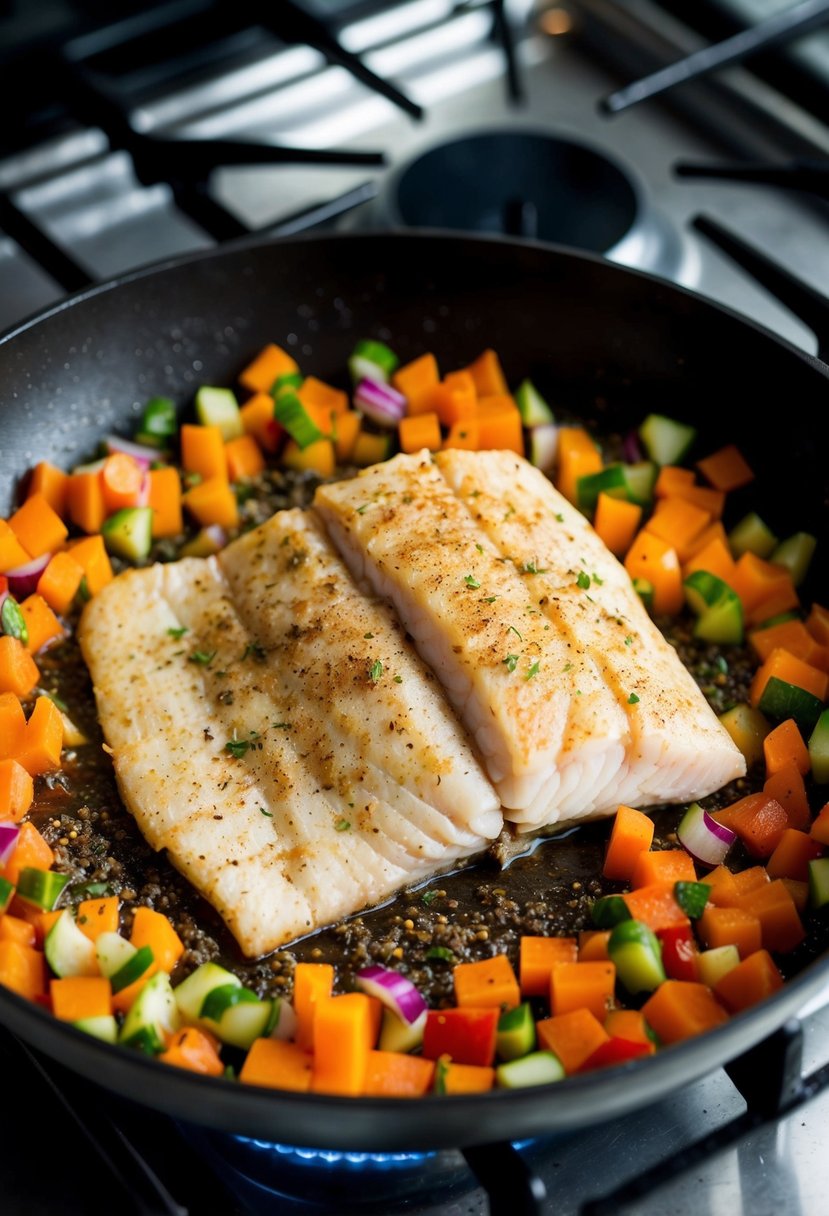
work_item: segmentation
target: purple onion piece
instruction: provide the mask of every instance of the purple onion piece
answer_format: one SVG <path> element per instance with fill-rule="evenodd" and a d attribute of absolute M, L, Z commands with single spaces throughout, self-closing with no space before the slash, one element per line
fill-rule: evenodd
<path fill-rule="evenodd" d="M 371 966 L 360 971 L 356 978 L 357 986 L 364 992 L 379 999 L 383 1005 L 390 1009 L 407 1024 L 412 1025 L 422 1016 L 427 1008 L 427 1003 L 412 982 L 397 972 L 380 966 Z"/>
<path fill-rule="evenodd" d="M 20 832 L 19 825 L 7 822 L 0 822 L 0 865 L 5 865 L 11 857 L 15 850 Z"/>
<path fill-rule="evenodd" d="M 108 435 L 105 440 L 106 449 L 110 454 L 121 453 L 128 455 L 138 463 L 146 472 L 151 464 L 159 459 L 159 453 L 156 449 L 127 440 L 115 435 Z"/>
<path fill-rule="evenodd" d="M 622 442 L 622 452 L 625 462 L 630 463 L 637 463 L 643 461 L 643 453 L 639 437 L 637 430 L 634 429 L 627 433 Z"/>
<path fill-rule="evenodd" d="M 51 558 L 51 554 L 44 554 L 23 565 L 7 571 L 5 575 L 8 581 L 8 593 L 20 600 L 35 592 L 40 579 Z"/>
<path fill-rule="evenodd" d="M 736 833 L 718 822 L 697 803 L 693 803 L 683 817 L 677 830 L 678 839 L 685 849 L 696 861 L 709 866 L 715 866 L 722 862 L 736 839 Z"/>
<path fill-rule="evenodd" d="M 363 379 L 358 384 L 353 395 L 353 401 L 358 410 L 377 424 L 388 427 L 396 427 L 405 414 L 406 400 L 404 396 L 388 385 L 369 379 Z"/>

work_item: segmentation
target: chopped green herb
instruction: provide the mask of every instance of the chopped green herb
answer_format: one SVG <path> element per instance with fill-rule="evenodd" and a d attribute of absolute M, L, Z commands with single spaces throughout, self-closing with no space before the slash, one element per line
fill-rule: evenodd
<path fill-rule="evenodd" d="M 268 811 L 263 807 L 260 806 L 258 809 L 262 815 L 269 818 L 273 818 L 272 813 Z"/>
<path fill-rule="evenodd" d="M 274 729 L 285 730 L 292 730 L 292 724 L 288 722 L 275 722 L 271 725 L 273 725 Z"/>
<path fill-rule="evenodd" d="M 604 579 L 594 572 L 592 576 L 593 582 L 598 586 L 603 585 Z"/>
<path fill-rule="evenodd" d="M 368 632 L 363 635 L 363 636 L 366 640 L 374 638 L 374 634 L 372 632 Z"/>
<path fill-rule="evenodd" d="M 564 673 L 571 671 L 573 667 L 573 663 L 569 662 L 564 665 L 563 671 L 566 672 Z"/>
<path fill-rule="evenodd" d="M 181 638 L 184 634 L 188 632 L 188 627 L 171 627 L 167 629 L 167 634 L 171 637 L 177 640 Z"/>
<path fill-rule="evenodd" d="M 539 568 L 534 560 L 530 562 L 524 562 L 522 568 L 521 567 L 523 573 L 532 574 L 542 574 L 547 572 L 547 568 Z"/>
<path fill-rule="evenodd" d="M 518 636 L 519 640 L 523 641 L 523 637 L 521 633 L 513 626 L 508 626 L 508 632 L 513 632 Z"/>
<path fill-rule="evenodd" d="M 589 589 L 591 582 L 591 577 L 583 570 L 578 573 L 577 580 L 577 584 L 580 589 L 585 590 Z"/>
<path fill-rule="evenodd" d="M 199 665 L 206 666 L 210 664 L 216 656 L 216 651 L 208 652 L 200 650 L 196 650 L 190 654 L 189 661 Z"/>
<path fill-rule="evenodd" d="M 627 646 L 631 646 L 633 642 L 633 638 L 629 635 L 627 635 L 624 640 L 624 644 Z"/>
<path fill-rule="evenodd" d="M 564 515 L 561 513 L 556 513 L 555 518 L 557 522 L 564 522 Z"/>
<path fill-rule="evenodd" d="M 400 684 L 402 684 L 403 680 L 403 677 L 399 675 L 395 675 L 393 678 L 395 683 Z"/>
<path fill-rule="evenodd" d="M 239 759 L 243 757 L 252 745 L 248 740 L 234 738 L 227 741 L 225 745 L 225 750 L 235 758 Z"/>
<path fill-rule="evenodd" d="M 498 597 L 494 595 L 493 596 L 485 597 L 484 602 L 488 604 L 495 602 Z"/>
<path fill-rule="evenodd" d="M 636 693 L 631 693 L 628 698 L 628 704 L 635 704 L 639 702 L 640 698 Z"/>
<path fill-rule="evenodd" d="M 452 950 L 446 947 L 440 946 L 433 946 L 426 952 L 426 960 L 439 960 L 449 962 L 454 962 L 455 956 Z"/>
<path fill-rule="evenodd" d="M 505 514 L 503 518 L 505 520 L 509 519 L 511 515 L 515 513 L 515 508 L 512 504 L 508 504 L 508 509 Z"/>
<path fill-rule="evenodd" d="M 484 551 L 483 547 L 480 543 L 476 543 L 476 548 L 478 552 L 483 553 Z"/>
<path fill-rule="evenodd" d="M 480 582 L 471 575 L 467 575 L 464 579 L 466 586 L 471 589 L 476 589 L 480 588 Z"/>
<path fill-rule="evenodd" d="M 729 667 L 727 660 L 722 655 L 718 655 L 715 661 L 715 664 L 719 672 L 724 675 L 728 675 Z"/>
<path fill-rule="evenodd" d="M 376 660 L 370 667 L 368 675 L 371 682 L 376 683 L 382 675 L 383 671 L 383 664 L 378 660 Z"/>
<path fill-rule="evenodd" d="M 244 652 L 242 656 L 242 660 L 252 657 L 261 662 L 266 659 L 266 651 L 263 645 L 257 641 L 255 641 L 246 645 Z"/>
<path fill-rule="evenodd" d="M 368 508 L 372 504 L 366 503 L 355 509 L 357 513 L 362 515 Z"/>
<path fill-rule="evenodd" d="M 80 602 L 87 603 L 91 598 L 91 594 L 86 576 L 84 573 L 80 581 L 77 592 L 77 596 Z"/>
<path fill-rule="evenodd" d="M 0 625 L 3 633 L 19 640 L 24 646 L 28 644 L 29 638 L 28 630 L 25 618 L 16 600 L 10 595 L 6 595 L 0 610 Z"/>
<path fill-rule="evenodd" d="M 540 666 L 538 659 L 529 668 L 524 679 L 528 680 L 534 677 L 539 672 Z"/>
<path fill-rule="evenodd" d="M 437 890 L 433 889 L 429 889 L 422 894 L 421 899 L 423 903 L 427 906 L 431 905 L 438 896 Z"/>
<path fill-rule="evenodd" d="M 502 661 L 504 665 L 506 665 L 509 672 L 514 672 L 517 666 L 519 660 L 519 656 L 514 654 L 509 654 Z"/>
<path fill-rule="evenodd" d="M 340 818 L 335 825 L 335 830 L 339 832 L 348 831 L 351 827 L 351 823 L 344 818 Z"/>

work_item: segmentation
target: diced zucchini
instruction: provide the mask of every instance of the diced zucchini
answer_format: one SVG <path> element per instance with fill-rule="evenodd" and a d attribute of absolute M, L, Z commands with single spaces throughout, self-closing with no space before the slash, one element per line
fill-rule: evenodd
<path fill-rule="evenodd" d="M 719 577 L 705 570 L 696 570 L 684 580 L 683 585 L 686 601 L 692 612 L 699 616 L 723 599 L 730 590 L 727 584 Z"/>
<path fill-rule="evenodd" d="M 111 976 L 111 986 L 113 994 L 121 991 L 145 975 L 154 962 L 154 954 L 151 946 L 147 945 L 140 948 L 117 969 Z"/>
<path fill-rule="evenodd" d="M 631 920 L 631 915 L 623 898 L 619 895 L 608 895 L 598 899 L 591 905 L 591 917 L 594 924 L 600 929 L 612 928 L 621 922 Z"/>
<path fill-rule="evenodd" d="M 554 417 L 552 410 L 529 379 L 525 379 L 515 392 L 514 398 L 525 427 L 533 427 L 553 423 Z"/>
<path fill-rule="evenodd" d="M 821 714 L 808 741 L 808 745 L 812 774 L 814 781 L 819 784 L 829 783 L 829 709 L 825 709 Z"/>
<path fill-rule="evenodd" d="M 77 927 L 72 911 L 65 909 L 47 934 L 44 943 L 44 952 L 48 963 L 55 975 L 61 978 L 81 976 L 94 976 L 98 974 L 98 968 L 94 943 Z"/>
<path fill-rule="evenodd" d="M 728 535 L 728 541 L 734 555 L 737 559 L 747 551 L 763 559 L 767 559 L 778 543 L 778 539 L 772 532 L 757 513 L 751 512 L 744 517 L 731 531 Z"/>
<path fill-rule="evenodd" d="M 388 1008 L 383 1008 L 382 1019 L 379 1041 L 380 1050 L 408 1053 L 422 1046 L 426 1019 L 426 1011 L 413 1023 L 408 1023 Z"/>
<path fill-rule="evenodd" d="M 101 974 L 106 977 L 112 977 L 132 958 L 137 954 L 137 949 L 126 939 L 116 932 L 104 932 L 99 935 L 95 943 L 95 950 L 99 969 Z"/>
<path fill-rule="evenodd" d="M 829 903 L 829 857 L 824 857 L 808 862 L 809 878 L 809 901 L 812 908 L 819 909 Z"/>
<path fill-rule="evenodd" d="M 719 716 L 719 720 L 731 737 L 733 741 L 744 757 L 749 768 L 764 758 L 763 741 L 771 729 L 770 724 L 759 710 L 745 703 L 739 703 Z"/>
<path fill-rule="evenodd" d="M 99 1015 L 78 1020 L 72 1023 L 75 1027 L 94 1037 L 111 1044 L 115 1044 L 118 1036 L 118 1028 L 116 1018 L 112 1015 Z"/>
<path fill-rule="evenodd" d="M 694 636 L 702 640 L 717 644 L 742 644 L 744 633 L 742 604 L 736 593 L 728 589 L 723 598 L 705 611 L 698 617 L 693 630 Z"/>
<path fill-rule="evenodd" d="M 710 887 L 704 883 L 680 880 L 674 883 L 674 894 L 677 904 L 690 919 L 698 919 L 704 912 L 710 893 Z"/>
<path fill-rule="evenodd" d="M 223 986 L 234 985 L 241 987 L 241 981 L 232 973 L 211 961 L 202 964 L 175 988 L 175 999 L 182 1016 L 192 1023 L 198 1022 L 204 1001 L 212 990 Z"/>
<path fill-rule="evenodd" d="M 151 507 L 129 507 L 117 511 L 107 519 L 101 527 L 101 531 L 106 547 L 109 552 L 134 562 L 142 561 L 148 556 L 152 543 L 152 531 L 153 511 Z"/>
<path fill-rule="evenodd" d="M 376 340 L 366 339 L 358 342 L 348 360 L 348 367 L 354 384 L 365 378 L 371 379 L 385 384 L 399 365 L 399 357 L 384 343 Z"/>
<path fill-rule="evenodd" d="M 790 572 L 794 586 L 799 586 L 805 578 L 818 541 L 814 535 L 804 532 L 798 532 L 782 541 L 773 551 L 770 560 L 775 563 L 786 567 Z"/>
<path fill-rule="evenodd" d="M 239 984 L 228 983 L 212 988 L 205 996 L 199 1011 L 200 1019 L 220 1022 L 225 1013 L 239 1004 L 254 1003 L 259 999 L 253 991 Z"/>
<path fill-rule="evenodd" d="M 244 1001 L 227 1008 L 218 1022 L 208 1021 L 209 1028 L 213 1029 L 222 1042 L 247 1050 L 257 1038 L 266 1035 L 273 1016 L 273 1001 L 269 999 L 260 1000 L 253 994 L 253 1001 Z"/>
<path fill-rule="evenodd" d="M 4 877 L 0 876 L 0 915 L 4 914 L 7 910 L 15 894 L 15 886 L 9 880 Z"/>
<path fill-rule="evenodd" d="M 631 919 L 619 923 L 612 930 L 607 946 L 608 956 L 615 965 L 618 978 L 630 993 L 651 992 L 666 980 L 666 976 L 661 955 L 661 945 L 652 930 L 641 922 Z"/>
<path fill-rule="evenodd" d="M 673 465 L 680 464 L 690 449 L 696 436 L 696 428 L 659 414 L 649 414 L 639 428 L 639 434 L 651 459 L 662 465 Z"/>
<path fill-rule="evenodd" d="M 180 1015 L 167 972 L 159 971 L 142 988 L 127 1014 L 118 1039 L 122 1044 L 133 1045 L 152 1053 L 158 1053 L 164 1050 L 167 1036 L 175 1032 L 180 1026 Z"/>
<path fill-rule="evenodd" d="M 275 401 L 275 417 L 297 444 L 300 449 L 304 449 L 321 439 L 326 437 L 309 414 L 300 400 L 294 393 L 285 392 Z"/>
<path fill-rule="evenodd" d="M 710 988 L 713 988 L 720 979 L 740 963 L 740 955 L 736 945 L 726 945 L 701 952 L 698 961 L 700 980 Z"/>
<path fill-rule="evenodd" d="M 15 598 L 8 593 L 0 606 L 0 630 L 4 634 L 17 639 L 24 645 L 28 644 L 29 636 L 26 621 L 21 609 Z"/>
<path fill-rule="evenodd" d="M 297 390 L 303 386 L 304 378 L 300 371 L 284 373 L 277 378 L 272 387 L 271 392 L 275 399 L 287 391 L 296 394 Z"/>
<path fill-rule="evenodd" d="M 528 456 L 532 464 L 542 472 L 549 473 L 554 468 L 558 446 L 558 426 L 552 423 L 532 427 L 528 433 Z"/>
<path fill-rule="evenodd" d="M 232 389 L 202 385 L 196 393 L 195 403 L 197 418 L 203 426 L 218 426 L 225 441 L 240 437 L 245 432 L 238 403 Z"/>
<path fill-rule="evenodd" d="M 154 440 L 157 447 L 159 440 L 165 441 L 175 436 L 177 428 L 177 420 L 175 403 L 171 398 L 157 396 L 149 399 L 146 404 L 143 412 L 139 430 L 144 438 Z"/>
<path fill-rule="evenodd" d="M 577 479 L 576 486 L 576 504 L 584 513 L 592 514 L 595 509 L 599 494 L 603 492 L 616 497 L 626 497 L 626 482 L 624 468 L 622 464 L 612 464 L 594 473 L 587 474 Z"/>
<path fill-rule="evenodd" d="M 54 909 L 62 892 L 70 881 L 69 876 L 53 871 L 47 871 L 33 867 L 23 867 L 18 878 L 17 893 L 21 899 L 46 911 L 50 911 Z"/>
<path fill-rule="evenodd" d="M 513 1089 L 552 1083 L 564 1079 L 565 1071 L 558 1057 L 552 1051 L 538 1051 L 498 1066 L 496 1070 L 496 1081 L 500 1087 Z"/>
<path fill-rule="evenodd" d="M 500 1060 L 509 1061 L 528 1055 L 535 1048 L 536 1042 L 535 1022 L 531 1006 L 525 1002 L 514 1008 L 504 1012 L 498 1022 L 496 1036 L 496 1052 Z"/>
<path fill-rule="evenodd" d="M 775 677 L 768 680 L 757 707 L 765 714 L 778 721 L 794 718 L 802 733 L 812 732 L 822 713 L 822 702 L 813 694 L 804 689 Z"/>
<path fill-rule="evenodd" d="M 623 465 L 626 496 L 628 500 L 638 505 L 647 506 L 653 501 L 655 484 L 657 479 L 659 470 L 657 465 L 652 461 L 642 461 Z"/>

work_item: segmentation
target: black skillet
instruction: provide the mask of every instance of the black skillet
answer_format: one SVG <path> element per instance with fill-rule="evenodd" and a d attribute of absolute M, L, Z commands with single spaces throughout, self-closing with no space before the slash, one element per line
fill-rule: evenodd
<path fill-rule="evenodd" d="M 702 432 L 701 449 L 737 439 L 758 474 L 764 509 L 780 533 L 807 527 L 826 541 L 829 476 L 822 435 L 829 387 L 825 366 L 735 314 L 658 279 L 569 251 L 530 243 L 423 233 L 339 237 L 243 245 L 166 264 L 76 296 L 0 339 L 0 510 L 11 506 L 17 476 L 41 457 L 65 466 L 89 453 L 106 430 L 131 431 L 141 404 L 151 394 L 166 393 L 186 407 L 199 383 L 231 383 L 250 356 L 269 340 L 287 344 L 316 375 L 337 379 L 357 338 L 376 337 L 390 341 L 404 360 L 432 348 L 446 367 L 463 365 L 488 345 L 500 351 L 510 383 L 529 375 L 550 399 L 610 428 L 625 429 L 653 409 L 696 423 Z M 156 1109 L 217 1128 L 303 1145 L 353 1149 L 432 1148 L 469 1145 L 576 1128 L 632 1110 L 697 1079 L 765 1038 L 829 982 L 829 958 L 824 954 L 767 1001 L 705 1036 L 623 1067 L 526 1090 L 406 1101 L 337 1098 L 261 1090 L 180 1072 L 128 1051 L 108 1047 L 54 1020 L 48 1013 L 0 988 L 0 1021 L 36 1048 L 102 1084 Z M 825 600 L 826 582 L 816 574 L 806 593 Z"/>

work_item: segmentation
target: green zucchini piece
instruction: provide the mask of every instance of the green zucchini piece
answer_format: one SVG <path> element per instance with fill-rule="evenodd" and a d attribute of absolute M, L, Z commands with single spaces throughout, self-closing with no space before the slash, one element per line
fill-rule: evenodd
<path fill-rule="evenodd" d="M 554 423 L 554 416 L 550 407 L 529 379 L 524 379 L 513 396 L 520 413 L 523 425 L 530 428 L 539 425 Z"/>
<path fill-rule="evenodd" d="M 585 513 L 592 514 L 596 507 L 599 494 L 603 492 L 615 497 L 626 498 L 626 480 L 623 464 L 612 464 L 594 473 L 584 475 L 578 478 L 576 484 L 576 505 Z"/>
<path fill-rule="evenodd" d="M 819 784 L 829 783 L 829 709 L 825 709 L 821 714 L 808 741 L 808 748 L 811 764 L 812 776 L 815 782 Z"/>
<path fill-rule="evenodd" d="M 101 531 L 107 550 L 111 553 L 133 562 L 143 561 L 148 556 L 152 545 L 152 530 L 153 512 L 151 507 L 129 507 L 117 511 L 107 519 L 101 527 Z"/>
<path fill-rule="evenodd" d="M 70 881 L 69 876 L 32 867 L 24 867 L 20 873 L 17 885 L 17 894 L 27 902 L 47 911 L 54 909 L 61 894 Z"/>
<path fill-rule="evenodd" d="M 260 1000 L 254 996 L 254 1001 L 245 1001 L 227 1009 L 218 1023 L 209 1022 L 222 1042 L 246 1050 L 251 1046 L 256 1039 L 265 1035 L 273 1017 L 273 1001 L 269 999 Z"/>
<path fill-rule="evenodd" d="M 241 981 L 231 972 L 212 962 L 206 962 L 197 967 L 188 977 L 175 987 L 175 999 L 182 1016 L 193 1023 L 198 1021 L 203 1003 L 208 995 L 213 989 L 229 985 L 241 986 Z"/>
<path fill-rule="evenodd" d="M 244 428 L 238 403 L 232 389 L 202 385 L 196 393 L 195 404 L 197 419 L 202 425 L 218 427 L 225 442 L 244 435 Z"/>
<path fill-rule="evenodd" d="M 695 637 L 716 644 L 741 644 L 744 637 L 743 615 L 742 604 L 736 593 L 728 589 L 722 599 L 703 612 L 696 621 L 693 632 Z"/>
<path fill-rule="evenodd" d="M 304 381 L 303 375 L 298 372 L 287 372 L 280 375 L 276 380 L 271 390 L 272 395 L 276 398 L 288 391 L 295 394 L 297 390 L 301 388 Z"/>
<path fill-rule="evenodd" d="M 180 1026 L 180 1015 L 168 974 L 159 970 L 143 987 L 128 1011 L 119 1036 L 119 1042 L 126 1045 L 132 1045 L 155 1054 L 164 1050 L 167 1036 L 175 1032 Z"/>
<path fill-rule="evenodd" d="M 98 966 L 101 974 L 106 977 L 111 978 L 131 959 L 138 953 L 137 949 L 125 938 L 116 932 L 104 932 L 99 935 L 95 943 L 95 950 Z"/>
<path fill-rule="evenodd" d="M 726 945 L 704 951 L 699 954 L 698 961 L 700 980 L 710 988 L 713 988 L 720 979 L 740 963 L 740 957 L 738 949 L 735 945 Z"/>
<path fill-rule="evenodd" d="M 538 1051 L 500 1065 L 496 1069 L 496 1081 L 499 1087 L 513 1089 L 552 1083 L 564 1079 L 565 1071 L 558 1057 L 552 1051 Z"/>
<path fill-rule="evenodd" d="M 113 1044 L 117 1043 L 118 1031 L 117 1021 L 113 1015 L 99 1015 L 78 1020 L 71 1024 L 76 1028 L 107 1043 Z"/>
<path fill-rule="evenodd" d="M 44 952 L 48 963 L 55 975 L 60 978 L 98 975 L 98 968 L 94 943 L 77 927 L 73 914 L 69 909 L 65 909 L 47 934 L 44 943 Z"/>
<path fill-rule="evenodd" d="M 785 566 L 789 570 L 793 582 L 796 587 L 802 583 L 808 571 L 818 541 L 814 535 L 804 532 L 798 532 L 782 541 L 773 551 L 770 560 L 774 563 Z"/>
<path fill-rule="evenodd" d="M 366 339 L 358 342 L 348 360 L 348 368 L 354 384 L 365 378 L 386 384 L 399 365 L 399 358 L 385 343 L 376 340 Z"/>
<path fill-rule="evenodd" d="M 175 403 L 171 398 L 156 396 L 148 400 L 143 410 L 139 431 L 142 435 L 144 440 L 150 439 L 155 441 L 151 446 L 159 446 L 158 440 L 164 441 L 173 438 L 177 431 L 177 419 Z"/>
<path fill-rule="evenodd" d="M 15 886 L 9 880 L 4 877 L 0 876 L 0 915 L 6 912 L 15 894 Z"/>
<path fill-rule="evenodd" d="M 633 919 L 624 900 L 620 895 L 612 895 L 599 898 L 591 906 L 591 917 L 594 924 L 600 929 L 612 928 L 622 922 Z"/>
<path fill-rule="evenodd" d="M 632 994 L 652 991 L 665 981 L 666 975 L 662 961 L 660 943 L 653 931 L 643 923 L 631 919 L 617 924 L 611 932 L 607 947 L 608 955 L 615 965 L 618 978 L 627 990 Z"/>
<path fill-rule="evenodd" d="M 654 496 L 654 490 L 659 470 L 657 465 L 651 461 L 641 461 L 635 463 L 623 465 L 625 491 L 625 495 L 629 501 L 641 506 L 647 506 L 652 503 Z"/>
<path fill-rule="evenodd" d="M 691 920 L 697 919 L 703 914 L 710 895 L 710 887 L 704 883 L 679 880 L 674 884 L 674 896 L 678 905 Z"/>
<path fill-rule="evenodd" d="M 220 1022 L 226 1011 L 239 1004 L 257 1002 L 258 998 L 254 992 L 238 984 L 225 984 L 213 988 L 206 994 L 199 1012 L 199 1018 Z"/>
<path fill-rule="evenodd" d="M 731 589 L 721 578 L 705 570 L 696 570 L 684 580 L 683 585 L 686 601 L 692 612 L 699 616 L 718 603 L 726 596 Z"/>
<path fill-rule="evenodd" d="M 293 393 L 286 391 L 275 401 L 275 417 L 302 450 L 325 436 L 308 413 L 299 398 Z"/>
<path fill-rule="evenodd" d="M 151 946 L 147 945 L 136 950 L 134 954 L 123 963 L 110 977 L 112 992 L 114 994 L 122 990 L 142 977 L 154 962 L 154 954 Z"/>
<path fill-rule="evenodd" d="M 829 856 L 810 861 L 808 866 L 809 874 L 808 880 L 809 884 L 809 901 L 812 908 L 819 909 L 829 903 Z"/>
<path fill-rule="evenodd" d="M 504 1012 L 498 1022 L 496 1034 L 496 1053 L 501 1060 L 510 1061 L 527 1055 L 534 1050 L 536 1043 L 535 1022 L 531 1006 L 525 1002 L 514 1008 Z"/>
<path fill-rule="evenodd" d="M 18 639 L 23 645 L 27 644 L 29 639 L 28 630 L 25 618 L 16 600 L 8 593 L 0 609 L 0 628 L 3 634 Z"/>
<path fill-rule="evenodd" d="M 662 465 L 673 465 L 680 464 L 689 451 L 696 437 L 696 428 L 659 414 L 649 414 L 639 428 L 639 435 L 651 459 Z"/>
<path fill-rule="evenodd" d="M 734 556 L 738 558 L 747 552 L 751 553 L 763 559 L 767 559 L 778 543 L 778 539 L 755 511 L 744 516 L 734 527 L 728 535 L 729 544 Z"/>
<path fill-rule="evenodd" d="M 809 691 L 772 676 L 768 681 L 758 704 L 761 712 L 776 720 L 794 719 L 804 734 L 813 730 L 821 715 L 823 707 L 821 701 Z"/>

